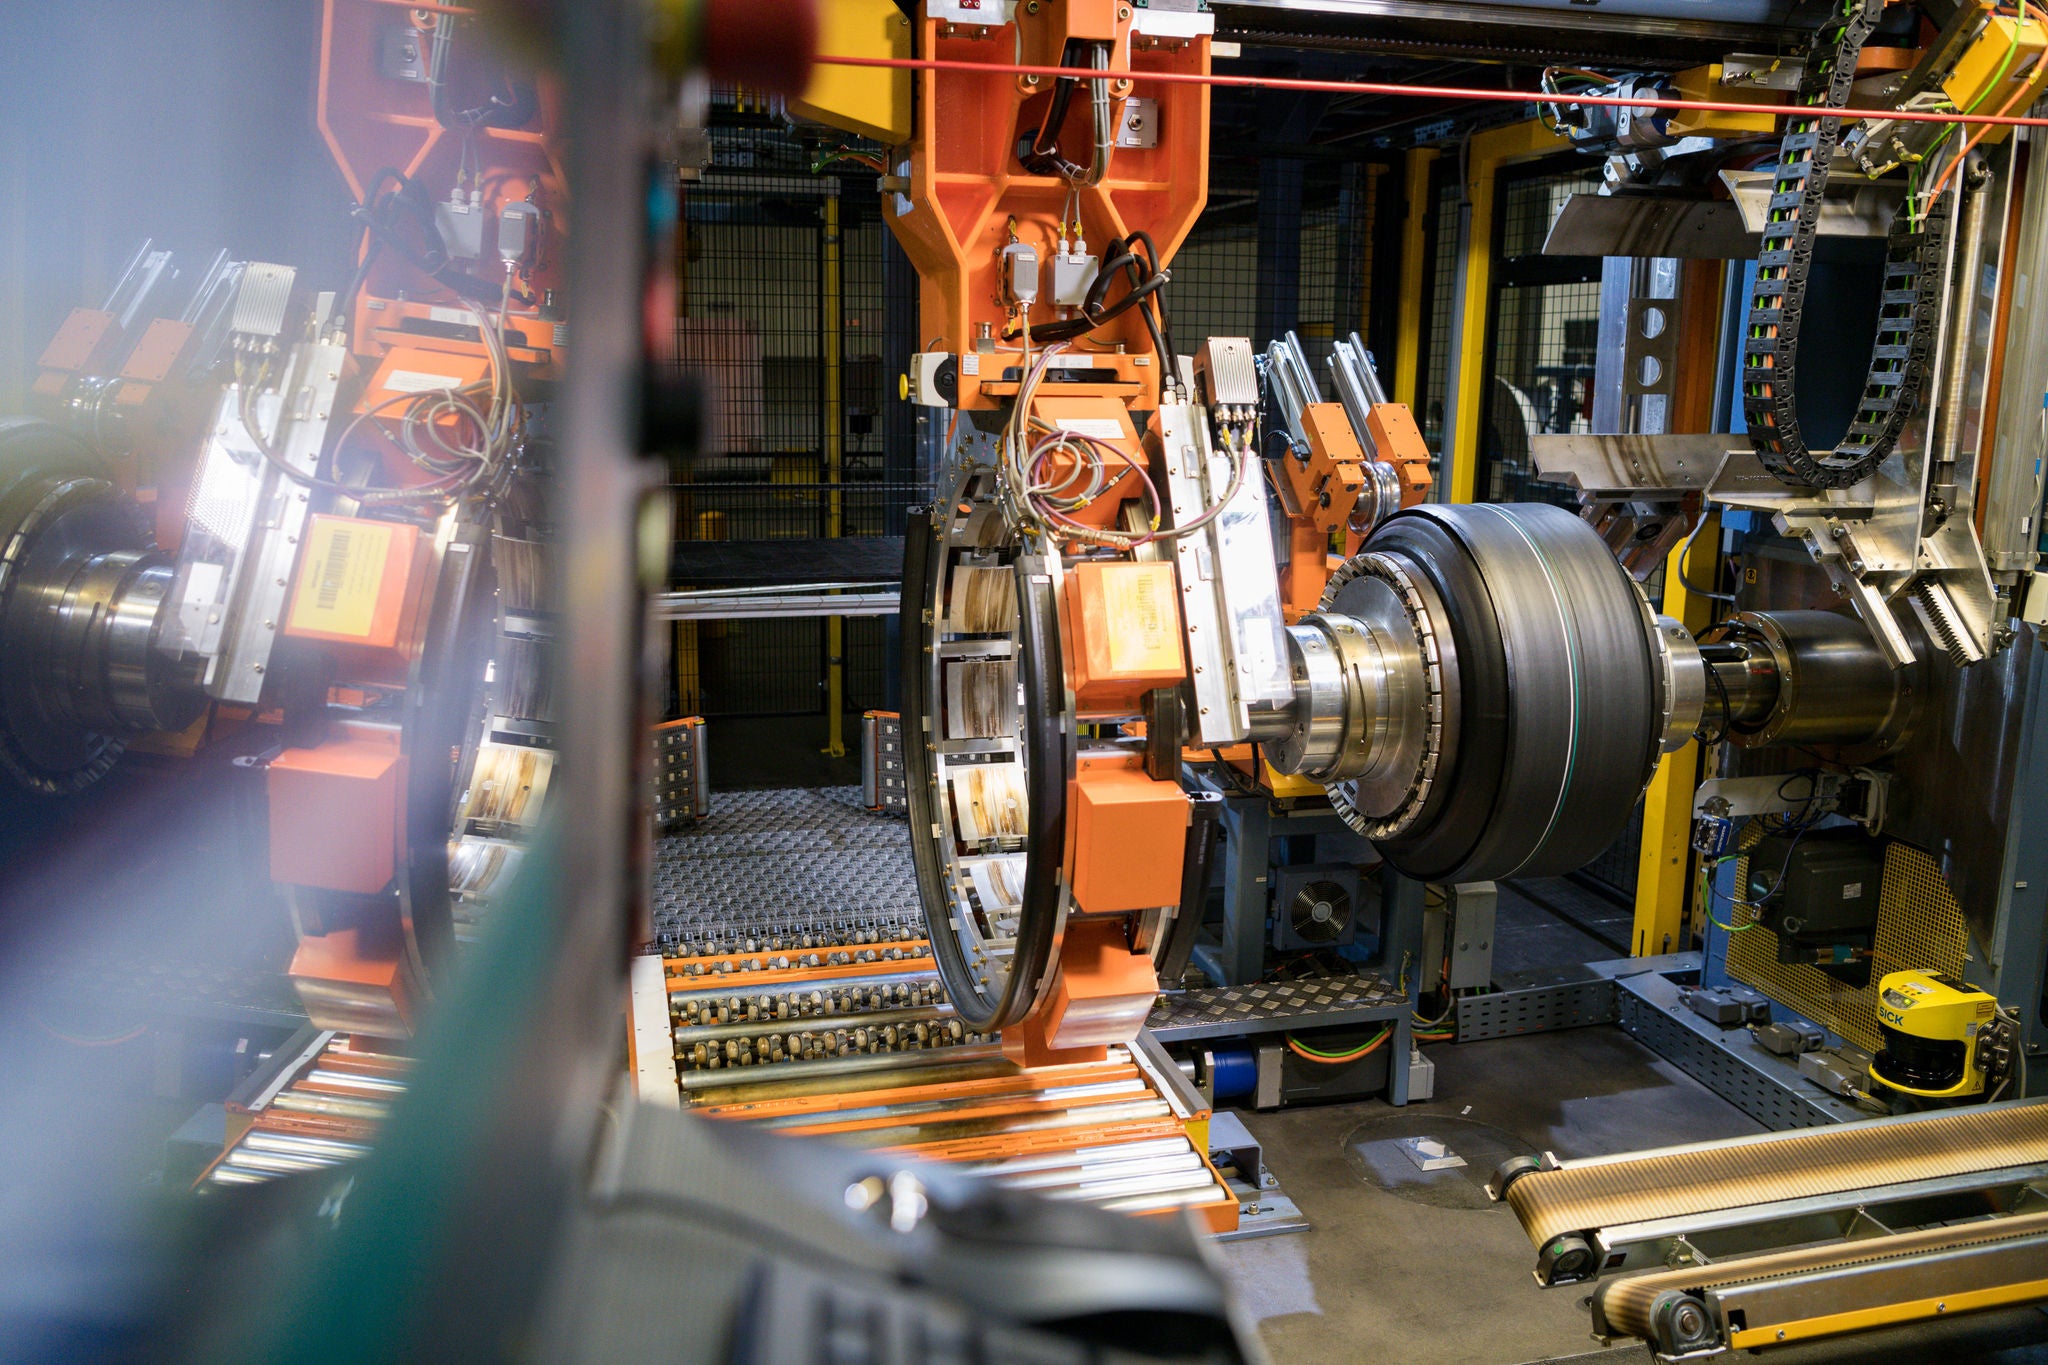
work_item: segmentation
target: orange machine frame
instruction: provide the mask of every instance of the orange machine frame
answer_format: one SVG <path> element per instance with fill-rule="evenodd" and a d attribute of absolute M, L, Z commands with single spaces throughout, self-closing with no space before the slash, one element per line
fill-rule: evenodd
<path fill-rule="evenodd" d="M 907 213 L 886 215 L 921 278 L 922 335 L 937 349 L 973 355 L 983 327 L 998 346 L 1015 312 L 1003 299 L 1001 252 L 1013 237 L 1039 249 L 1042 267 L 1049 268 L 1071 189 L 1062 177 L 1027 174 L 1016 158 L 1017 138 L 1037 131 L 1052 97 L 1050 77 L 921 68 L 916 74 L 918 117 L 911 145 Z M 1099 257 L 1134 230 L 1149 232 L 1164 263 L 1177 249 L 1206 202 L 1209 86 L 1173 82 L 1146 85 L 1146 98 L 1157 98 L 1158 143 L 1150 148 L 1116 147 L 1101 183 L 1079 191 L 1084 238 Z M 919 20 L 918 52 L 941 59 L 1007 66 L 1020 54 L 1026 65 L 1060 65 L 1068 40 L 1108 42 L 1113 112 L 1118 128 L 1137 73 L 1207 74 L 1209 37 L 1169 38 L 1132 34 L 1133 7 L 1129 0 L 1030 0 L 1017 6 L 1014 26 L 959 24 L 926 16 Z M 1161 380 L 1141 316 L 1133 309 L 1089 337 L 1097 367 L 1116 370 L 1118 380 L 1093 390 L 1123 397 L 1138 409 L 1157 406 Z M 995 362 L 984 374 L 961 365 L 959 408 L 1000 407 L 1017 390 Z M 1059 136 L 1062 148 L 1086 145 L 1089 109 L 1086 91 L 1078 91 Z M 1033 325 L 1054 316 L 1042 294 Z M 1062 392 L 1077 397 L 1092 386 L 1062 386 Z"/>
<path fill-rule="evenodd" d="M 427 85 L 385 74 L 378 65 L 387 31 L 413 29 L 429 34 L 437 24 L 462 22 L 475 12 L 452 6 L 405 6 L 386 0 L 323 0 L 316 123 L 352 194 L 363 203 L 384 167 L 421 181 L 437 199 L 453 189 L 465 156 L 465 135 L 439 124 Z M 546 79 L 535 80 L 540 112 L 528 128 L 477 127 L 467 135 L 468 155 L 484 194 L 483 213 L 493 226 L 505 204 L 531 197 L 543 214 L 543 241 L 521 280 L 536 301 L 561 289 L 565 257 L 558 247 L 567 229 L 568 196 L 553 131 L 560 126 L 558 90 Z M 397 345 L 481 355 L 482 342 L 406 330 L 408 325 L 473 325 L 466 313 L 449 317 L 454 294 L 386 251 L 364 283 L 349 318 L 353 353 L 373 362 Z M 562 330 L 532 306 L 510 311 L 506 325 L 530 344 L 509 346 L 510 357 L 538 378 L 554 378 L 561 368 Z M 479 272 L 490 278 L 499 267 L 492 236 L 487 234 Z"/>
<path fill-rule="evenodd" d="M 559 126 L 557 92 L 544 78 L 535 77 L 536 109 L 527 126 L 450 129 L 436 116 L 429 84 L 386 68 L 391 43 L 408 43 L 415 66 L 427 59 L 427 39 L 440 25 L 469 24 L 474 10 L 444 5 L 409 6 L 386 0 L 323 0 L 316 101 L 318 129 L 351 191 L 367 211 L 396 170 L 438 203 L 468 185 L 481 191 L 482 243 L 477 258 L 454 263 L 487 284 L 504 282 L 508 271 L 495 246 L 500 211 L 517 200 L 535 205 L 537 246 L 510 269 L 514 300 L 503 316 L 511 381 L 548 380 L 561 373 L 565 330 L 553 305 L 563 277 L 567 195 L 553 130 Z M 404 771 L 396 732 L 379 738 L 391 751 L 380 768 L 364 734 L 342 727 L 304 746 L 286 749 L 272 765 L 270 838 L 273 875 L 286 884 L 373 895 L 392 885 L 406 867 Z M 347 321 L 358 386 L 357 415 L 396 417 L 393 405 L 411 392 L 487 384 L 494 364 L 475 307 L 497 314 L 497 298 L 475 306 L 395 250 L 385 249 L 364 274 Z M 340 683 L 405 686 L 440 566 L 441 536 L 398 534 L 374 584 L 374 607 L 352 637 L 295 625 L 287 633 L 328 642 L 341 669 Z M 304 937 L 290 973 L 303 992 L 333 981 L 392 996 L 391 1020 L 411 1024 L 405 957 L 379 934 L 342 931 Z M 352 426 L 351 449 L 374 453 L 389 484 L 417 484 L 428 478 L 371 421 Z M 377 797 L 338 828 L 335 799 L 358 788 Z M 450 53 L 450 85 L 466 82 L 464 32 Z M 374 248 L 367 236 L 355 264 Z"/>

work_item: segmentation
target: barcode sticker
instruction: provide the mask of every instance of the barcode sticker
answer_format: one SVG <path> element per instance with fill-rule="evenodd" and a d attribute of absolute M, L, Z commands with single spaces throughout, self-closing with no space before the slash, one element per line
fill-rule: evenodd
<path fill-rule="evenodd" d="M 1105 618 L 1101 623 L 1107 639 L 1109 667 L 1119 674 L 1143 673 L 1176 667 L 1181 657 L 1178 613 L 1175 608 L 1175 579 L 1171 566 L 1164 563 L 1118 564 L 1103 573 L 1102 583 Z"/>
<path fill-rule="evenodd" d="M 336 610 L 344 581 L 350 546 L 350 535 L 346 529 L 337 529 L 328 540 L 326 557 L 322 560 L 317 597 L 317 610 L 330 613 Z"/>
<path fill-rule="evenodd" d="M 305 541 L 289 623 L 295 632 L 367 639 L 373 630 L 395 526 L 368 521 L 323 516 L 312 518 Z"/>

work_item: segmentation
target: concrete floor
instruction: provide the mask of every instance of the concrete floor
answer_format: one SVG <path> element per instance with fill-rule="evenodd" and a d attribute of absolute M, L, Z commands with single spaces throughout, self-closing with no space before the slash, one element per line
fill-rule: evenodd
<path fill-rule="evenodd" d="M 1605 1365 L 1646 1365 L 1653 1358 L 1638 1346 L 1603 1349 L 1589 1336 L 1584 1287 L 1538 1288 L 1531 1275 L 1535 1252 L 1508 1208 L 1486 1203 L 1476 1190 L 1498 1158 L 1491 1143 L 1578 1157 L 1758 1132 L 1755 1122 L 1611 1026 L 1434 1048 L 1436 1099 L 1398 1111 L 1380 1101 L 1243 1114 L 1272 1171 L 1312 1225 L 1307 1232 L 1220 1244 L 1221 1260 L 1276 1365 L 1379 1361 L 1419 1365 L 1501 1365 L 1583 1358 Z M 1884 1341 L 1885 1357 L 1997 1362 L 2001 1365 L 2048 1361 L 2048 1314 L 2027 1309 L 1964 1320 Z M 1365 1172 L 1384 1169 L 1352 1154 L 1360 1141 L 1429 1131 L 1476 1157 L 1467 1170 L 1420 1179 L 1411 1171 L 1401 1194 L 1379 1187 Z M 1827 1365 L 1874 1358 L 1877 1346 L 1866 1338 L 1772 1353 L 1772 1365 Z"/>
<path fill-rule="evenodd" d="M 1374 1186 L 1347 1153 L 1347 1138 L 1363 1126 L 1373 1135 L 1390 1120 L 1446 1119 L 1441 1135 L 1457 1151 L 1466 1124 L 1483 1124 L 1509 1135 L 1523 1150 L 1582 1156 L 1760 1131 L 1753 1121 L 1611 1027 L 1431 1048 L 1437 1071 L 1436 1099 L 1398 1111 L 1378 1101 L 1244 1115 L 1264 1147 L 1265 1161 L 1313 1226 L 1305 1233 L 1222 1244 L 1223 1260 L 1276 1362 L 1399 1360 L 1421 1365 L 1525 1361 L 1592 1350 L 1581 1291 L 1539 1290 L 1531 1278 L 1534 1252 L 1510 1210 L 1439 1185 L 1428 1204 Z M 1475 1151 L 1464 1189 L 1489 1175 L 1494 1153 Z"/>

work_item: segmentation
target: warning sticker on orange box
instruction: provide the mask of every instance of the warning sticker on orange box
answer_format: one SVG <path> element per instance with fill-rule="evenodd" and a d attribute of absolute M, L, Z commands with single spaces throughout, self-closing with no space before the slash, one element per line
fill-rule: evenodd
<path fill-rule="evenodd" d="M 1141 571 L 1105 575 L 1102 586 L 1110 629 L 1108 635 L 1110 663 L 1116 673 L 1140 673 L 1162 668 L 1178 668 L 1180 653 L 1172 604 L 1173 581 L 1170 566 L 1161 565 Z"/>
<path fill-rule="evenodd" d="M 293 631 L 364 639 L 372 634 L 395 527 L 367 521 L 319 517 L 310 524 L 290 618 Z"/>

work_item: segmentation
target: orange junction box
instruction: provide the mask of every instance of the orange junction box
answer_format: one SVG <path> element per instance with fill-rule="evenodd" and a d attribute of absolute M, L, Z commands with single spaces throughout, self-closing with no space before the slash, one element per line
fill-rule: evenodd
<path fill-rule="evenodd" d="M 1108 758 L 1083 757 L 1070 788 L 1069 804 L 1074 838 L 1073 898 L 1082 913 L 1115 913 L 1178 904 L 1189 812 L 1187 796 L 1176 782 L 1151 780 L 1142 770 L 1142 758 L 1119 754 Z"/>
<path fill-rule="evenodd" d="M 397 727 L 353 722 L 340 726 L 332 739 L 314 748 L 287 748 L 272 761 L 267 771 L 271 876 L 277 882 L 368 895 L 383 891 L 395 875 L 398 853 L 398 822 L 404 766 Z"/>
<path fill-rule="evenodd" d="M 1416 505 L 1424 499 L 1433 481 L 1429 468 L 1430 452 L 1411 411 L 1404 403 L 1382 403 L 1374 406 L 1368 413 L 1367 425 L 1376 447 L 1379 459 L 1394 466 L 1402 491 L 1403 508 Z"/>
<path fill-rule="evenodd" d="M 1186 675 L 1176 574 L 1173 563 L 1087 560 L 1072 566 L 1065 579 L 1069 681 L 1081 714 L 1124 715 L 1137 713 L 1148 690 L 1178 685 Z"/>

